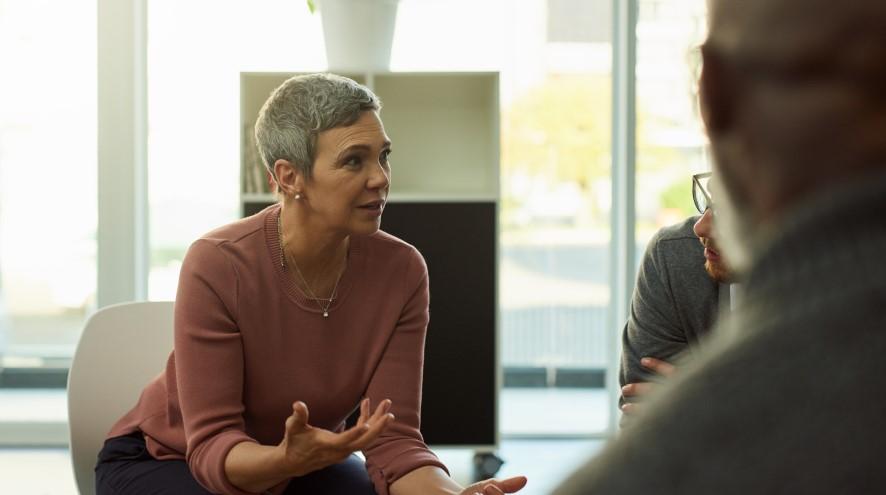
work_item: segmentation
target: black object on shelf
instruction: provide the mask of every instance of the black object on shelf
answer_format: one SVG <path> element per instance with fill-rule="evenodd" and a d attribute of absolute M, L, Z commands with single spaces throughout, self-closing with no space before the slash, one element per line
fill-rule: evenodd
<path fill-rule="evenodd" d="M 475 453 L 473 459 L 472 482 L 478 482 L 486 479 L 493 478 L 505 462 L 505 461 L 493 453 L 487 452 Z"/>

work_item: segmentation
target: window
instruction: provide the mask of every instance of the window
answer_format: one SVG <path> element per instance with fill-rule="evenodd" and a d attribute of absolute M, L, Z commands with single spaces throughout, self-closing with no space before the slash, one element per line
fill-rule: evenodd
<path fill-rule="evenodd" d="M 304 2 L 287 0 L 266 0 L 247 2 L 218 2 L 205 0 L 184 2 L 148 1 L 148 151 L 150 242 L 149 298 L 153 300 L 174 300 L 181 260 L 190 243 L 209 230 L 234 220 L 239 216 L 239 72 L 253 70 L 323 70 L 325 61 L 320 20 L 311 16 Z"/>
<path fill-rule="evenodd" d="M 596 434 L 606 429 L 610 409 L 605 387 L 609 301 L 611 153 L 611 3 L 556 1 L 509 3 L 507 42 L 501 70 L 502 115 L 500 248 L 500 341 L 505 389 L 502 394 L 501 423 L 504 434 Z"/>
<path fill-rule="evenodd" d="M 639 16 L 637 28 L 637 151 L 636 202 L 637 262 L 641 262 L 646 243 L 659 228 L 677 223 L 696 213 L 691 196 L 691 175 L 710 169 L 706 151 L 707 141 L 698 112 L 696 79 L 700 69 L 700 55 L 697 49 L 706 34 L 706 2 L 702 0 L 640 0 L 639 5 Z"/>
<path fill-rule="evenodd" d="M 96 8 L 93 0 L 59 1 L 28 1 L 0 0 L 0 109 L 0 288 L 0 387 L 64 386 L 65 373 L 87 313 L 93 309 L 96 289 L 96 234 L 97 218 L 96 183 Z"/>

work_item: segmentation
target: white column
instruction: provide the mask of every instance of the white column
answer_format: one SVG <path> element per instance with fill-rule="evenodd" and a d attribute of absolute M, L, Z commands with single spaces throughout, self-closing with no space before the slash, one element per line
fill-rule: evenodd
<path fill-rule="evenodd" d="M 146 99 L 146 31 L 147 25 L 146 0 L 97 0 L 98 131 L 98 206 L 97 306 L 101 307 L 120 302 L 145 299 L 147 290 L 148 246 L 146 152 L 147 130 Z"/>
<path fill-rule="evenodd" d="M 609 433 L 614 434 L 617 428 L 619 387 L 618 378 L 621 344 L 621 330 L 627 318 L 631 295 L 635 279 L 635 150 L 636 108 L 635 86 L 636 46 L 636 28 L 638 13 L 638 0 L 613 0 L 613 46 L 612 89 L 613 100 L 612 133 L 612 179 L 610 285 L 610 318 L 607 335 L 608 363 L 606 377 L 610 403 Z"/>

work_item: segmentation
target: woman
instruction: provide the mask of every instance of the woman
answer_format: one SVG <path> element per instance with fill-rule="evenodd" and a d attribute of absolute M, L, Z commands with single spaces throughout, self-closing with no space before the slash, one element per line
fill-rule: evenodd
<path fill-rule="evenodd" d="M 420 254 L 411 246 L 379 230 L 380 219 L 389 190 L 391 145 L 379 117 L 380 102 L 370 90 L 342 76 L 320 75 L 296 76 L 274 91 L 261 110 L 256 126 L 256 138 L 263 160 L 276 181 L 281 202 L 253 216 L 212 231 L 191 245 L 182 267 L 175 309 L 175 349 L 164 372 L 145 388 L 137 405 L 112 428 L 96 467 L 98 494 L 197 493 L 412 494 L 497 494 L 517 492 L 525 483 L 525 477 L 481 482 L 463 489 L 448 476 L 443 465 L 422 441 L 419 424 L 423 347 L 428 318 L 428 283 L 426 266 Z M 346 430 L 343 423 L 359 407 L 357 424 Z M 366 457 L 365 467 L 352 453 L 360 449 Z"/>

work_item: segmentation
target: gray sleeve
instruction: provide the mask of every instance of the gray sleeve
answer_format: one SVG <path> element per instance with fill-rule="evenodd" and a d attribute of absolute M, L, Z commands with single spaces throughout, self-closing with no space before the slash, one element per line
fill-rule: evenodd
<path fill-rule="evenodd" d="M 662 251 L 667 243 L 659 240 L 657 236 L 649 243 L 638 276 L 632 298 L 628 321 L 624 327 L 622 337 L 622 352 L 619 379 L 621 385 L 642 381 L 651 381 L 656 377 L 640 365 L 640 358 L 651 357 L 671 361 L 687 347 L 688 341 L 686 334 L 682 327 L 668 276 L 668 270 L 663 261 Z M 619 403 L 623 404 L 626 400 L 620 396 Z"/>

